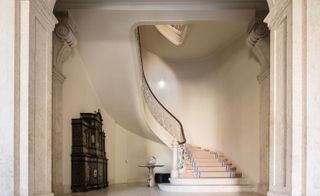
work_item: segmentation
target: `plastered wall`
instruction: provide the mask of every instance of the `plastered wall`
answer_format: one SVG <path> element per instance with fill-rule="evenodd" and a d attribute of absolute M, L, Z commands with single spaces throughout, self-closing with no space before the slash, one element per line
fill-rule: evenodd
<path fill-rule="evenodd" d="M 66 77 L 63 86 L 63 175 L 63 181 L 66 193 L 70 191 L 71 177 L 71 139 L 72 135 L 71 118 L 79 118 L 80 112 L 92 112 L 100 108 L 102 113 L 105 132 L 106 132 L 106 141 L 107 157 L 109 160 L 109 183 L 122 183 L 142 181 L 146 181 L 146 170 L 143 168 L 138 168 L 138 165 L 146 163 L 149 157 L 153 155 L 158 158 L 158 163 L 167 165 L 156 172 L 170 172 L 171 168 L 171 152 L 169 148 L 163 145 L 141 137 L 125 129 L 115 121 L 113 119 L 103 107 L 92 86 L 81 57 L 76 47 L 69 59 L 63 64 L 63 72 Z"/>

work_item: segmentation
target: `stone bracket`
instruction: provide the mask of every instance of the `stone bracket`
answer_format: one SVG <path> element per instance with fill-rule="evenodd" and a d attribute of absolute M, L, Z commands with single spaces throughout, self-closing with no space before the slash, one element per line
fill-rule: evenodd
<path fill-rule="evenodd" d="M 55 27 L 55 29 L 53 35 L 53 65 L 57 70 L 57 71 L 61 73 L 62 71 L 62 64 L 70 55 L 73 47 L 74 48 L 77 44 L 77 40 L 75 36 L 75 32 L 76 28 L 75 24 L 70 15 L 69 12 L 57 12 L 55 14 L 59 22 Z"/>

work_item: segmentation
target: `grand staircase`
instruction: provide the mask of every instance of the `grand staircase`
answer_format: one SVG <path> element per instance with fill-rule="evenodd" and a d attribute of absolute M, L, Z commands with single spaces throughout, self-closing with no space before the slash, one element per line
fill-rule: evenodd
<path fill-rule="evenodd" d="M 216 151 L 207 149 L 203 149 L 197 146 L 187 145 L 184 154 L 184 159 L 185 167 L 180 173 L 178 178 L 170 178 L 170 184 L 158 184 L 160 190 L 172 192 L 254 192 L 254 187 L 247 178 L 242 178 L 242 172 L 234 166 L 232 165 L 231 161 L 226 158 L 223 153 Z"/>
<path fill-rule="evenodd" d="M 178 192 L 254 192 L 254 186 L 250 184 L 249 179 L 242 177 L 241 171 L 232 164 L 231 161 L 226 158 L 223 153 L 216 151 L 202 148 L 188 144 L 186 144 L 186 139 L 183 126 L 179 119 L 172 114 L 159 100 L 155 95 L 149 85 L 145 75 L 144 70 L 141 46 L 139 28 L 137 32 L 138 47 L 140 52 L 141 74 L 141 84 L 143 96 L 143 103 L 145 114 L 145 118 L 148 125 L 153 131 L 162 141 L 165 144 L 172 149 L 173 155 L 172 167 L 170 183 L 158 185 L 161 191 Z"/>

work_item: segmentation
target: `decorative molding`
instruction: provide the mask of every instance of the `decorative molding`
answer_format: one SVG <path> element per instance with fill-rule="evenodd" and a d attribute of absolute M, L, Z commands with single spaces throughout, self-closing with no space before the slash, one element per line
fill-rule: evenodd
<path fill-rule="evenodd" d="M 77 44 L 77 40 L 74 34 L 76 27 L 69 13 L 70 12 L 58 12 L 54 14 L 57 16 L 59 22 L 56 26 L 54 31 L 53 40 L 53 65 L 61 74 L 62 68 L 62 64 L 70 55 L 73 47 L 74 48 Z"/>
<path fill-rule="evenodd" d="M 33 9 L 34 9 L 39 16 L 41 16 L 41 20 L 43 19 L 42 23 L 44 26 L 44 24 L 48 25 L 51 30 L 53 30 L 55 26 L 56 23 L 58 22 L 56 18 L 53 14 L 52 9 L 49 8 L 48 3 L 47 3 L 42 0 L 37 0 L 33 1 L 30 1 Z M 46 23 L 43 23 L 44 22 Z"/>
<path fill-rule="evenodd" d="M 262 70 L 258 76 L 257 75 L 257 79 L 260 84 L 268 77 L 270 77 L 270 68 L 265 68 L 267 69 Z"/>
<path fill-rule="evenodd" d="M 272 7 L 270 7 L 270 11 L 269 13 L 264 20 L 265 23 L 267 23 L 269 28 L 271 29 L 275 29 L 283 20 L 286 16 L 287 14 L 287 10 L 289 6 L 292 2 L 292 0 L 280 0 L 282 1 L 277 1 L 277 3 L 269 3 L 272 4 Z M 272 1 L 268 1 L 268 3 L 270 2 Z"/>
<path fill-rule="evenodd" d="M 156 29 L 167 39 L 172 43 L 177 46 L 181 46 L 184 42 L 188 31 L 188 25 L 186 24 L 181 24 L 179 25 L 155 25 Z"/>
<path fill-rule="evenodd" d="M 60 71 L 61 70 L 57 70 L 57 69 L 54 65 L 53 68 L 53 78 L 57 79 L 60 83 L 63 83 L 66 78 Z"/>
<path fill-rule="evenodd" d="M 260 40 L 266 38 L 269 34 L 269 30 L 266 23 L 264 23 L 262 18 L 258 16 L 249 24 L 248 32 L 249 34 L 247 41 L 247 42 L 251 47 L 255 47 L 256 43 Z"/>
<path fill-rule="evenodd" d="M 250 24 L 248 28 L 248 34 L 247 43 L 259 64 L 260 64 L 260 73 L 257 78 L 261 84 L 262 80 L 266 78 L 266 74 L 267 74 L 271 73 L 268 71 L 270 68 L 270 32 L 266 23 L 263 22 L 263 17 L 266 15 L 263 13 L 257 13 L 256 17 Z"/>
<path fill-rule="evenodd" d="M 56 4 L 56 0 L 48 0 L 48 8 L 53 12 L 55 4 Z"/>
<path fill-rule="evenodd" d="M 270 11 L 273 7 L 274 5 L 274 0 L 267 0 L 268 6 Z"/>

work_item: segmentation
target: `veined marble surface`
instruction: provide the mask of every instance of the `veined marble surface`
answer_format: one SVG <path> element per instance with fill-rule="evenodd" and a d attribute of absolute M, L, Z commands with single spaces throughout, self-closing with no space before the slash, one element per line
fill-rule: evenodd
<path fill-rule="evenodd" d="M 164 192 L 160 191 L 157 187 L 151 188 L 147 187 L 146 184 L 142 184 L 141 183 L 137 184 L 125 184 L 111 185 L 109 188 L 100 190 L 83 193 L 72 193 L 67 196 L 130 196 L 136 196 L 140 195 L 147 196 L 258 196 L 261 194 L 253 193 L 176 193 Z"/>

